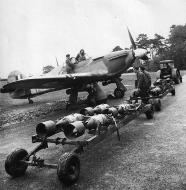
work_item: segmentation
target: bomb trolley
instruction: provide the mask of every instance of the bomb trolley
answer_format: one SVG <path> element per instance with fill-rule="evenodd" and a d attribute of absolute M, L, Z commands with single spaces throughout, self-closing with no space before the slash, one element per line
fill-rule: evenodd
<path fill-rule="evenodd" d="M 57 169 L 57 174 L 59 179 L 66 185 L 70 185 L 74 183 L 78 180 L 80 172 L 80 162 L 79 155 L 84 152 L 85 148 L 90 148 L 100 142 L 113 133 L 117 130 L 118 141 L 120 138 L 119 129 L 124 126 L 144 112 L 148 119 L 153 118 L 153 110 L 151 104 L 147 104 L 139 103 L 141 104 L 136 104 L 128 109 L 123 104 L 115 107 L 111 107 L 107 110 L 107 114 L 99 114 L 91 116 L 83 121 L 77 121 L 70 123 L 72 131 L 68 131 L 67 127 L 61 130 L 70 138 L 50 138 L 54 133 L 52 130 L 54 125 L 51 125 L 51 122 L 40 125 L 43 131 L 48 135 L 43 135 L 36 130 L 39 134 L 32 136 L 32 143 L 40 143 L 35 149 L 28 153 L 25 149 L 17 149 L 8 155 L 5 162 L 5 169 L 7 173 L 13 177 L 23 176 L 29 166 L 33 166 L 43 168 L 43 167 Z M 63 146 L 70 145 L 74 146 L 72 151 L 64 153 L 60 158 L 57 164 L 51 164 L 45 163 L 44 159 L 42 159 L 36 156 L 36 153 L 43 149 L 49 148 L 48 147 L 49 142 L 50 143 Z M 71 137 L 75 137 L 74 129 L 79 129 L 77 128 L 72 128 L 72 126 L 76 126 L 77 122 L 81 122 L 88 127 L 85 128 L 91 133 L 87 135 L 90 137 L 88 139 L 78 140 Z M 92 130 L 94 125 L 93 125 L 92 121 L 96 122 L 96 115 L 97 119 L 102 118 L 100 123 L 98 121 L 95 130 Z M 105 109 L 98 109 L 102 112 L 105 112 Z M 56 128 L 55 134 L 59 132 Z M 43 125 L 46 128 L 43 130 Z M 115 113 L 117 109 L 118 114 Z M 110 114 L 114 112 L 115 114 Z"/>
<path fill-rule="evenodd" d="M 148 101 L 153 105 L 153 109 L 156 111 L 161 111 L 161 99 L 167 95 L 169 93 L 171 93 L 173 97 L 174 96 L 175 96 L 176 91 L 175 90 L 174 81 L 169 78 L 167 79 L 158 79 L 154 82 L 153 87 L 151 87 L 148 93 L 149 95 L 148 97 L 144 97 L 142 98 L 138 96 L 135 95 L 135 92 L 130 98 L 131 102 L 132 100 L 139 101 L 137 100 Z"/>

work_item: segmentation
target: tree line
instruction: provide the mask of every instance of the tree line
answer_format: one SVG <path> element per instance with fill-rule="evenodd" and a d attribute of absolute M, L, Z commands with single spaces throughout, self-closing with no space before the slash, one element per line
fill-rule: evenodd
<path fill-rule="evenodd" d="M 180 69 L 186 69 L 186 24 L 184 25 L 171 25 L 170 30 L 168 38 L 164 38 L 164 37 L 158 34 L 155 34 L 153 38 L 149 38 L 146 34 L 139 34 L 137 38 L 136 39 L 136 43 L 139 49 L 140 48 L 144 48 L 148 50 L 149 50 L 151 58 L 152 58 L 151 65 L 158 67 L 159 65 L 159 61 L 163 60 L 168 59 L 174 60 L 175 64 L 175 68 L 176 67 Z"/>

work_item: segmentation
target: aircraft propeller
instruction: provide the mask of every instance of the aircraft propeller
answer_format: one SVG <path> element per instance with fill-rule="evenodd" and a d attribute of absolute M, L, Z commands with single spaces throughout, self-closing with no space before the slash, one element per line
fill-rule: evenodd
<path fill-rule="evenodd" d="M 137 57 L 143 60 L 148 60 L 149 59 L 147 55 L 148 53 L 149 52 L 145 49 L 141 48 L 137 48 L 137 47 L 133 38 L 128 28 L 127 26 L 127 28 L 130 40 L 131 41 L 132 47 L 134 53 L 135 59 Z"/>

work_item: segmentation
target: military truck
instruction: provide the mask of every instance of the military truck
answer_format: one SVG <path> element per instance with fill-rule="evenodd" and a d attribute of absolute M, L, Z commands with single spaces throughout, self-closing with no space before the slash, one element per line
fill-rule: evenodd
<path fill-rule="evenodd" d="M 175 68 L 174 65 L 174 61 L 172 60 L 163 60 L 161 61 L 160 62 L 160 70 L 157 71 L 157 78 L 164 78 L 168 77 L 172 78 L 172 79 L 175 83 L 176 84 L 180 84 L 178 83 L 182 82 L 182 77 L 180 73 L 179 69 Z"/>

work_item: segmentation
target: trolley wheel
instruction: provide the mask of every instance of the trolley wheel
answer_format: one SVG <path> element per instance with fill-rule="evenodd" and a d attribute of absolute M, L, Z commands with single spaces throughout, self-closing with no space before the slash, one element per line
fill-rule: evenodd
<path fill-rule="evenodd" d="M 117 88 L 114 90 L 114 94 L 115 98 L 123 98 L 125 94 L 125 91 L 123 89 Z"/>
<path fill-rule="evenodd" d="M 20 161 L 25 159 L 25 158 L 28 154 L 28 152 L 24 149 L 17 149 L 15 150 L 7 156 L 5 163 L 5 169 L 7 173 L 13 177 L 16 177 L 24 175 L 28 166 L 26 163 L 20 162 Z"/>
<path fill-rule="evenodd" d="M 172 90 L 171 91 L 172 96 L 175 96 L 175 92 L 176 94 L 175 89 L 174 89 Z"/>
<path fill-rule="evenodd" d="M 151 108 L 145 112 L 145 114 L 148 120 L 149 119 L 153 119 L 154 111 L 152 105 Z"/>
<path fill-rule="evenodd" d="M 70 152 L 66 152 L 68 153 L 63 154 L 60 158 L 58 162 L 57 170 L 57 174 L 59 179 L 60 180 L 66 185 L 71 185 L 75 183 L 78 180 L 80 172 L 80 161 L 78 156 L 77 155 L 77 154 Z"/>
<path fill-rule="evenodd" d="M 155 110 L 156 111 L 161 111 L 161 101 L 162 100 L 158 99 L 157 104 L 156 102 L 154 106 Z"/>
<path fill-rule="evenodd" d="M 180 83 L 179 78 L 177 75 L 174 79 L 175 84 L 179 84 Z"/>

